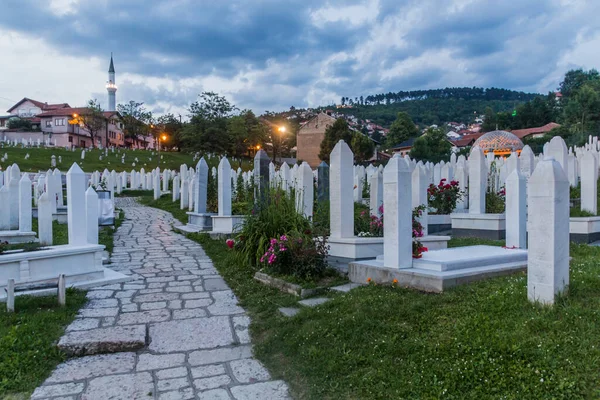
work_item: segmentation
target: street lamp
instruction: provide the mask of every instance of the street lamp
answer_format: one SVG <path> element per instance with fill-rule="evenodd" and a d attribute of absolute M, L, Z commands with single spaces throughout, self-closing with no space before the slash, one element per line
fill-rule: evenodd
<path fill-rule="evenodd" d="M 160 153 L 161 143 L 159 142 L 163 141 L 163 142 L 167 140 L 168 138 L 168 136 L 164 133 L 158 136 L 158 165 L 160 168 Z"/>
<path fill-rule="evenodd" d="M 278 140 L 280 145 L 281 143 L 281 137 L 279 138 L 273 137 L 273 141 L 272 139 L 273 145 L 273 159 L 275 163 L 276 161 L 276 155 L 277 151 L 276 150 L 279 146 L 275 144 Z M 278 129 L 277 130 L 281 136 L 282 135 L 286 132 L 286 127 L 284 126 L 280 126 L 276 128 Z"/>

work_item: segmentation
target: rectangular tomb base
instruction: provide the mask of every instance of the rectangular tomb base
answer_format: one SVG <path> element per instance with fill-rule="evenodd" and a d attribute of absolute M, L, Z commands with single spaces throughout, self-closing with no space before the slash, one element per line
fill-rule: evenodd
<path fill-rule="evenodd" d="M 37 242 L 36 236 L 36 232 L 23 232 L 16 230 L 12 231 L 0 231 L 0 243 L 8 242 L 10 244 L 16 244 L 33 242 Z"/>
<path fill-rule="evenodd" d="M 570 242 L 589 244 L 600 240 L 600 217 L 574 217 L 570 219 Z"/>
<path fill-rule="evenodd" d="M 505 239 L 506 235 L 506 227 L 505 214 L 481 214 L 456 213 L 451 214 L 452 222 L 452 237 L 475 237 L 484 239 L 499 240 Z"/>
<path fill-rule="evenodd" d="M 431 214 L 427 216 L 427 234 L 433 234 L 441 232 L 449 232 L 452 228 L 452 220 L 450 215 L 443 215 Z"/>
<path fill-rule="evenodd" d="M 385 267 L 381 259 L 354 262 L 349 264 L 349 277 L 352 282 L 359 283 L 365 283 L 370 277 L 372 282 L 383 284 L 391 284 L 395 278 L 399 285 L 429 292 L 442 292 L 452 287 L 488 278 L 506 275 L 526 270 L 527 264 L 527 251 L 521 250 L 505 249 L 493 246 L 469 246 L 459 248 L 431 251 L 424 253 L 423 258 L 413 260 L 413 267 L 405 269 Z"/>
<path fill-rule="evenodd" d="M 212 233 L 219 234 L 226 234 L 237 233 L 242 227 L 244 220 L 244 216 L 224 216 L 212 215 L 212 222 L 213 226 Z"/>
<path fill-rule="evenodd" d="M 187 212 L 188 218 L 188 225 L 193 226 L 189 228 L 193 228 L 195 227 L 200 231 L 208 231 L 212 230 L 213 226 L 212 217 L 217 214 L 211 213 L 201 213 Z"/>
<path fill-rule="evenodd" d="M 328 255 L 328 259 L 346 263 L 357 260 L 373 259 L 383 252 L 383 237 L 361 237 L 339 238 L 333 238 L 329 237 L 327 240 L 327 245 L 329 246 Z"/>

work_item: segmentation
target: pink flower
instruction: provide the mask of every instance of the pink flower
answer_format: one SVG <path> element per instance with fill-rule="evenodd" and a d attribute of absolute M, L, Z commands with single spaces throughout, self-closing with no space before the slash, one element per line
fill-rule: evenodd
<path fill-rule="evenodd" d="M 231 249 L 234 247 L 235 243 L 236 242 L 232 239 L 227 239 L 226 242 L 227 246 Z"/>
<path fill-rule="evenodd" d="M 287 241 L 288 239 L 286 235 L 282 235 L 280 238 L 280 241 Z"/>

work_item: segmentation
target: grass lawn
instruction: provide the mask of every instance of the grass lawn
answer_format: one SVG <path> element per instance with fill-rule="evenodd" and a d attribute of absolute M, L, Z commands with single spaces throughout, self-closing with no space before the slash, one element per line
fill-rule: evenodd
<path fill-rule="evenodd" d="M 0 398 L 15 399 L 27 399 L 32 391 L 45 380 L 55 366 L 64 360 L 66 356 L 56 348 L 57 341 L 63 333 L 64 329 L 73 319 L 80 307 L 84 305 L 86 300 L 84 291 L 68 289 L 67 296 L 67 305 L 64 309 L 58 306 L 56 296 L 41 297 L 21 296 L 17 297 L 15 303 L 16 313 L 6 313 L 5 303 L 0 303 Z M 53 221 L 53 241 L 55 245 L 68 244 L 68 232 L 67 225 L 62 225 Z M 100 230 L 99 243 L 105 245 L 108 251 L 112 251 L 114 230 L 107 228 Z M 124 217 L 122 210 L 119 217 L 116 221 L 116 227 L 120 225 Z M 33 219 L 33 229 L 37 232 L 37 219 Z"/>
<path fill-rule="evenodd" d="M 104 150 L 93 149 L 86 153 L 85 159 L 81 161 L 81 148 L 74 151 L 68 151 L 63 148 L 33 148 L 5 147 L 0 149 L 2 155 L 7 154 L 8 158 L 4 163 L 0 163 L 0 167 L 4 169 L 9 165 L 17 163 L 22 171 L 28 171 L 32 172 L 45 171 L 50 168 L 52 155 L 56 155 L 57 167 L 65 173 L 74 162 L 78 163 L 85 172 L 102 171 L 106 168 L 119 172 L 123 171 L 140 170 L 143 166 L 147 171 L 158 166 L 158 158 L 156 150 L 153 157 L 150 150 L 128 150 L 120 149 L 120 153 L 108 151 L 108 157 L 104 157 Z M 197 165 L 193 160 L 193 154 L 182 152 L 161 152 L 162 159 L 160 163 L 161 170 L 165 168 L 179 170 L 181 164 L 186 164 L 190 167 Z M 230 160 L 233 169 L 240 167 L 244 170 L 251 169 L 251 160 L 245 160 L 241 163 Z M 215 157 L 207 160 L 209 167 L 217 167 L 219 160 Z M 123 153 L 125 153 L 125 164 L 120 163 Z M 58 156 L 62 156 L 62 163 L 58 164 Z M 30 155 L 29 159 L 25 160 L 26 153 Z M 99 160 L 100 154 L 104 158 Z M 138 162 L 134 161 L 137 156 Z M 135 162 L 135 166 L 131 166 Z"/>

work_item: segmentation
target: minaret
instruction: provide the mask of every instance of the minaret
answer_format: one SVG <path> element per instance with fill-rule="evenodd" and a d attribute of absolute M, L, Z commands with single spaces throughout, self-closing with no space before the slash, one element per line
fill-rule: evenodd
<path fill-rule="evenodd" d="M 113 62 L 112 53 L 111 54 L 110 64 L 108 72 L 108 81 L 106 85 L 107 90 L 108 94 L 108 107 L 107 111 L 116 111 L 116 95 L 117 87 L 115 81 L 115 71 Z"/>

